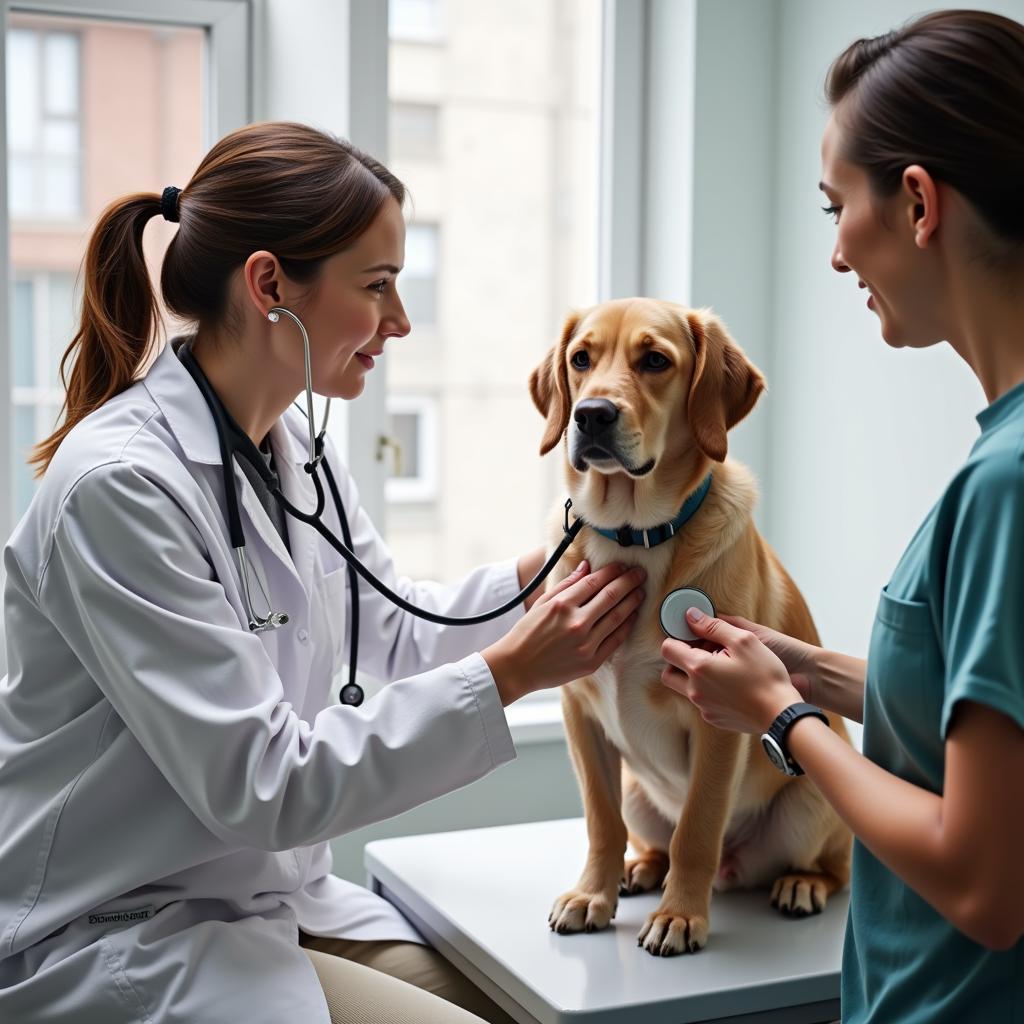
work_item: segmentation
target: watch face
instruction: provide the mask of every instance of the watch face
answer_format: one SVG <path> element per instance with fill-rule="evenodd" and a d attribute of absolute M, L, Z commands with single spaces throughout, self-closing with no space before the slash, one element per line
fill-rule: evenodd
<path fill-rule="evenodd" d="M 765 733 L 761 738 L 761 742 L 766 754 L 776 768 L 785 773 L 790 774 L 784 754 L 773 737 Z"/>

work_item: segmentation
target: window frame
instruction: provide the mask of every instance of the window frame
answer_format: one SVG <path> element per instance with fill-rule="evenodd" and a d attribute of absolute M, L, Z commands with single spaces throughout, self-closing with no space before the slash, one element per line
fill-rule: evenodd
<path fill-rule="evenodd" d="M 418 473 L 411 477 L 389 477 L 386 482 L 386 501 L 399 503 L 435 502 L 438 492 L 439 470 L 439 403 L 435 397 L 428 395 L 392 394 L 387 397 L 388 414 L 413 415 L 418 419 L 416 450 Z"/>

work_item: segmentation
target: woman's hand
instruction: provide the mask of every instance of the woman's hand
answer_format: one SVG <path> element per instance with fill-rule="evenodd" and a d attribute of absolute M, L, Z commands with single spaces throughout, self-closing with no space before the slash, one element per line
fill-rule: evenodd
<path fill-rule="evenodd" d="M 804 699 L 791 680 L 787 666 L 754 631 L 717 618 L 711 618 L 694 609 L 687 611 L 688 626 L 700 639 L 716 646 L 714 650 L 696 647 L 675 639 L 666 639 L 662 646 L 662 655 L 669 664 L 661 674 L 662 682 L 691 700 L 708 724 L 731 731 L 759 734 L 767 730 L 778 713 L 790 705 Z"/>
<path fill-rule="evenodd" d="M 783 662 L 793 684 L 806 702 L 820 703 L 815 693 L 820 687 L 820 672 L 815 657 L 822 649 L 806 642 L 738 616 L 722 616 L 722 620 L 743 630 L 751 632 L 774 654 Z"/>
<path fill-rule="evenodd" d="M 645 595 L 640 588 L 646 574 L 638 568 L 627 571 L 623 565 L 613 564 L 591 573 L 585 560 L 577 569 L 537 601 L 506 635 L 481 652 L 490 668 L 504 705 L 536 690 L 560 685 L 592 673 L 624 642 L 636 621 L 637 610 Z"/>

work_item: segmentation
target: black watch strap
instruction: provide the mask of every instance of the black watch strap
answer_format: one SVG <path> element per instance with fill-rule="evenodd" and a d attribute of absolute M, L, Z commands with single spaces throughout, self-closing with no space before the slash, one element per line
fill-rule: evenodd
<path fill-rule="evenodd" d="M 768 729 L 768 734 L 775 739 L 785 756 L 788 764 L 795 774 L 804 774 L 802 768 L 791 755 L 788 748 L 787 735 L 793 724 L 801 718 L 811 715 L 817 717 L 829 726 L 829 721 L 825 713 L 818 707 L 812 704 L 804 702 L 798 702 L 784 709 L 776 718 Z"/>

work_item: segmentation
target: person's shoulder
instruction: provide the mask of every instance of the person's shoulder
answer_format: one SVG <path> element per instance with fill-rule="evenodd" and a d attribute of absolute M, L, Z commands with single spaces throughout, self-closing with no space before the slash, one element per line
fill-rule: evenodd
<path fill-rule="evenodd" d="M 42 479 L 37 499 L 50 499 L 60 504 L 78 484 L 101 468 L 118 465 L 137 466 L 141 471 L 158 470 L 171 452 L 169 435 L 161 429 L 159 409 L 140 383 L 136 383 L 86 416 L 71 429 L 63 440 Z"/>
<path fill-rule="evenodd" d="M 947 516 L 958 521 L 968 518 L 984 523 L 1010 516 L 1024 517 L 1024 430 L 1018 433 L 1006 431 L 997 439 L 986 439 L 988 443 L 977 445 L 950 483 L 943 502 Z"/>

